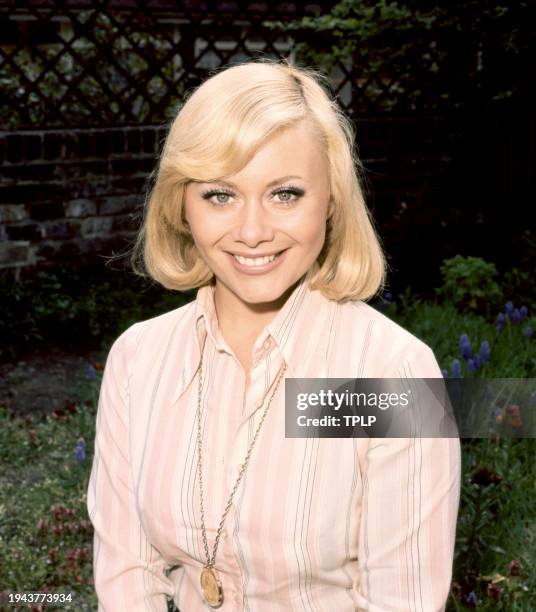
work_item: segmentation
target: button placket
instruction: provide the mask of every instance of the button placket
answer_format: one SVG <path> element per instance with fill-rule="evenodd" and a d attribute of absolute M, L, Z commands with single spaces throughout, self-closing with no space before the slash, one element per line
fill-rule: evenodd
<path fill-rule="evenodd" d="M 229 433 L 230 437 L 227 444 L 228 452 L 224 471 L 228 496 L 233 487 L 240 469 L 241 464 L 244 460 L 248 448 L 247 437 L 247 431 L 245 442 L 243 437 L 242 422 L 242 418 L 238 416 L 232 416 L 229 426 Z M 240 402 L 242 401 L 241 395 L 241 390 L 239 390 L 236 395 Z M 229 520 L 232 513 L 232 506 L 227 518 Z M 247 404 L 247 396 L 246 398 L 246 406 Z"/>
<path fill-rule="evenodd" d="M 269 343 L 272 348 L 273 353 L 268 360 L 264 358 L 260 359 L 252 369 L 250 384 L 247 394 L 241 421 L 241 426 L 245 425 L 256 429 L 257 425 L 272 391 L 275 380 L 279 374 L 280 366 L 276 353 L 273 349 L 274 342 L 271 337 L 264 340 L 262 347 L 265 343 Z M 269 389 L 266 391 L 266 368 L 270 366 L 270 382 Z"/>
<path fill-rule="evenodd" d="M 246 402 L 246 409 L 244 415 L 246 422 L 251 418 L 254 412 L 258 411 L 264 405 L 265 397 L 263 393 L 264 389 L 264 377 L 265 375 L 264 368 L 260 367 L 254 372 L 250 384 L 250 388 L 248 392 L 248 396 Z M 256 418 L 257 417 L 253 417 L 255 422 Z M 251 410 L 252 406 L 255 410 Z"/>
<path fill-rule="evenodd" d="M 233 471 L 239 470 L 241 465 L 244 460 L 251 441 L 250 437 L 256 429 L 262 413 L 260 409 L 264 404 L 263 388 L 264 378 L 264 372 L 262 368 L 257 368 L 252 370 L 251 379 L 245 397 L 244 411 L 242 415 L 236 432 L 233 456 Z"/>
<path fill-rule="evenodd" d="M 267 354 L 273 345 L 273 340 L 269 335 L 262 343 L 254 352 L 253 365 L 254 369 L 259 367 L 262 363 Z"/>

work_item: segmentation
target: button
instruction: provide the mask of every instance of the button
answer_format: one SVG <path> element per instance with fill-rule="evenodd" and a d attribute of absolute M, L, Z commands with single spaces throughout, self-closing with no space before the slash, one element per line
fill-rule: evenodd
<path fill-rule="evenodd" d="M 256 408 L 260 408 L 263 404 L 263 398 L 260 398 L 256 400 L 255 405 Z"/>
<path fill-rule="evenodd" d="M 266 349 L 270 348 L 271 344 L 271 339 L 269 338 L 265 340 L 263 344 L 264 349 Z"/>
<path fill-rule="evenodd" d="M 223 539 L 226 539 L 227 537 L 227 532 L 224 528 L 224 530 L 222 530 L 221 534 Z"/>

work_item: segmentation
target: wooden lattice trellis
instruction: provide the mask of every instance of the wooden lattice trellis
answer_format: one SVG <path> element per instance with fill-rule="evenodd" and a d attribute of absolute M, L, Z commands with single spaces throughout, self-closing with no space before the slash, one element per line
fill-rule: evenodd
<path fill-rule="evenodd" d="M 430 7 L 434 28 L 423 25 L 416 3 L 404 3 L 410 24 L 399 18 L 393 25 L 378 18 L 378 35 L 361 43 L 360 34 L 348 33 L 356 45 L 350 54 L 336 60 L 325 70 L 321 62 L 332 53 L 334 37 L 330 27 L 323 31 L 297 26 L 288 31 L 280 27 L 269 27 L 269 22 L 283 24 L 306 16 L 325 17 L 337 4 L 336 0 L 316 0 L 307 2 L 180 0 L 0 0 L 0 84 L 3 100 L 0 110 L 0 128 L 10 130 L 28 127 L 76 127 L 160 124 L 172 116 L 186 93 L 217 68 L 261 56 L 296 58 L 296 51 L 302 43 L 311 51 L 307 63 L 321 69 L 329 78 L 332 92 L 350 115 L 426 113 L 441 114 L 462 109 L 480 112 L 483 104 L 526 98 L 534 70 L 530 55 L 530 27 L 525 23 L 527 13 L 523 3 L 514 2 L 502 21 L 490 8 L 481 26 L 472 30 L 480 5 L 475 1 L 465 5 L 459 0 L 450 11 L 440 4 L 422 3 L 422 11 Z"/>

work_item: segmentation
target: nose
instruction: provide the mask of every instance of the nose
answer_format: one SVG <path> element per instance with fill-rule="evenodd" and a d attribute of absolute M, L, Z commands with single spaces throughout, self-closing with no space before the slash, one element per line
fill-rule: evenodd
<path fill-rule="evenodd" d="M 240 212 L 234 234 L 234 239 L 245 244 L 249 247 L 254 248 L 261 242 L 272 240 L 274 235 L 273 225 L 270 221 L 269 214 L 258 201 L 249 200 Z"/>

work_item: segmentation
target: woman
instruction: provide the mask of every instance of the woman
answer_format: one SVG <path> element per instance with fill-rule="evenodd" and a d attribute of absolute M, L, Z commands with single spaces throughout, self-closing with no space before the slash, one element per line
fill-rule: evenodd
<path fill-rule="evenodd" d="M 94 528 L 94 576 L 100 611 L 164 610 L 171 599 L 182 612 L 214 609 L 264 611 L 443 610 L 450 586 L 460 482 L 460 450 L 458 438 L 285 438 L 284 378 L 442 377 L 433 353 L 427 345 L 365 303 L 383 286 L 385 262 L 359 186 L 351 125 L 323 89 L 318 74 L 283 61 L 263 60 L 234 66 L 212 76 L 189 97 L 170 127 L 134 255 L 135 269 L 141 253 L 148 274 L 165 287 L 180 290 L 199 287 L 195 301 L 165 314 L 133 325 L 115 341 L 108 356 L 99 398 L 94 459 L 88 491 L 88 509 Z"/>

